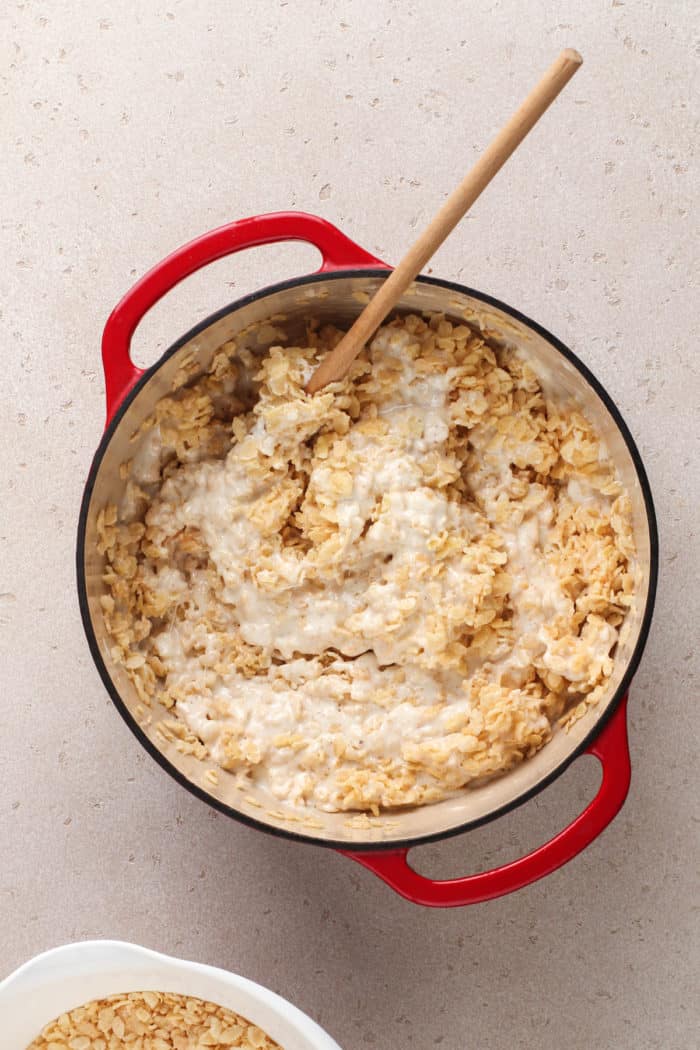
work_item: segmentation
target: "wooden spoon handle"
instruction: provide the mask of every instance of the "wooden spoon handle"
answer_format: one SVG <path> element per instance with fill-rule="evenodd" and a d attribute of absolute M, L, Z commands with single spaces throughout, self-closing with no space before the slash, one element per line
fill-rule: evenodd
<path fill-rule="evenodd" d="M 574 50 L 565 48 L 480 157 L 461 183 L 452 193 L 397 266 L 383 283 L 349 330 L 319 365 L 306 386 L 307 392 L 312 394 L 328 384 L 343 378 L 358 354 L 399 300 L 404 292 L 496 174 L 580 67 L 583 58 Z"/>

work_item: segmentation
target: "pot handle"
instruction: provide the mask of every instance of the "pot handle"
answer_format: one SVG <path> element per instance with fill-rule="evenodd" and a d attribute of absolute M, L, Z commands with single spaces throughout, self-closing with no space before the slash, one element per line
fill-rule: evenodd
<path fill-rule="evenodd" d="M 149 309 L 182 280 L 207 264 L 244 249 L 282 241 L 306 241 L 315 246 L 322 254 L 322 264 L 317 272 L 322 273 L 344 268 L 377 267 L 388 268 L 386 264 L 363 249 L 330 223 L 320 217 L 300 212 L 279 212 L 245 218 L 217 228 L 181 246 L 151 269 L 130 289 L 113 310 L 105 325 L 102 340 L 102 355 L 106 386 L 107 418 L 109 422 L 126 395 L 143 374 L 143 370 L 134 365 L 130 358 L 130 343 L 135 329 Z"/>
<path fill-rule="evenodd" d="M 378 852 L 342 852 L 377 875 L 399 894 L 414 903 L 436 907 L 462 906 L 481 902 L 509 894 L 549 874 L 570 860 L 590 844 L 606 827 L 619 811 L 627 795 L 631 774 L 626 715 L 627 695 L 596 739 L 584 752 L 597 757 L 602 766 L 602 781 L 595 797 L 578 817 L 552 839 L 525 856 L 498 868 L 466 877 L 444 880 L 432 880 L 417 873 L 407 862 L 408 848 Z"/>

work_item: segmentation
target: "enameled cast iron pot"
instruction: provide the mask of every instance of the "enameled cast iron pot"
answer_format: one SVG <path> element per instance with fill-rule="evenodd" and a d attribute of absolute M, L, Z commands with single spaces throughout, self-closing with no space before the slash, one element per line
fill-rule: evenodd
<path fill-rule="evenodd" d="M 567 732 L 558 732 L 540 752 L 501 778 L 436 804 L 392 814 L 385 827 L 348 827 L 348 814 L 316 814 L 318 827 L 283 820 L 280 802 L 253 790 L 247 798 L 234 789 L 231 775 L 222 774 L 216 787 L 203 778 L 206 766 L 156 735 L 158 709 L 148 726 L 138 724 L 138 698 L 123 669 L 113 664 L 101 612 L 103 559 L 97 552 L 96 518 L 99 510 L 108 502 L 118 503 L 124 488 L 118 465 L 134 456 L 138 444 L 131 440 L 159 398 L 173 391 L 184 355 L 191 355 L 204 371 L 217 348 L 235 336 L 260 353 L 278 339 L 266 321 L 282 314 L 292 337 L 309 315 L 348 325 L 371 295 L 390 269 L 324 220 L 307 214 L 290 212 L 255 216 L 217 229 L 176 250 L 135 284 L 114 310 L 105 327 L 102 348 L 107 400 L 107 425 L 87 479 L 80 517 L 77 551 L 77 576 L 82 617 L 93 658 L 116 707 L 142 744 L 175 779 L 217 809 L 256 828 L 298 840 L 333 847 L 363 864 L 410 901 L 433 906 L 461 905 L 494 898 L 531 883 L 570 860 L 596 838 L 619 811 L 629 789 L 630 769 L 625 710 L 627 689 L 638 664 L 649 629 L 657 577 L 658 540 L 650 490 L 640 456 L 621 415 L 594 376 L 564 345 L 534 322 L 499 301 L 456 283 L 420 276 L 401 300 L 400 311 L 438 311 L 478 327 L 502 344 L 521 347 L 530 354 L 547 394 L 579 405 L 605 439 L 632 499 L 638 561 L 637 600 L 621 639 L 607 695 Z M 570 825 L 532 853 L 496 869 L 463 878 L 435 881 L 421 876 L 406 862 L 409 848 L 463 832 L 516 807 L 558 777 L 577 756 L 585 752 L 597 756 L 602 766 L 602 780 L 596 797 Z M 182 279 L 214 260 L 250 247 L 290 240 L 310 242 L 321 252 L 322 264 L 318 272 L 268 287 L 222 308 L 179 339 L 154 366 L 143 372 L 132 363 L 129 352 L 132 334 L 145 313 Z"/>

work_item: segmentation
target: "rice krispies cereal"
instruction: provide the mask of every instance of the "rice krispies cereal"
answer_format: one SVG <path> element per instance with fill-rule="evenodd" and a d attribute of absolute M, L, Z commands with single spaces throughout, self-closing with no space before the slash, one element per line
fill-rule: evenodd
<path fill-rule="evenodd" d="M 548 401 L 526 358 L 442 317 L 407 316 L 382 327 L 345 380 L 309 397 L 303 390 L 321 352 L 333 346 L 343 333 L 310 322 L 304 347 L 273 346 L 262 361 L 228 343 L 215 356 L 209 373 L 158 403 L 133 461 L 125 465 L 126 495 L 121 507 L 105 507 L 98 522 L 108 592 L 101 601 L 115 661 L 124 665 L 144 706 L 157 695 L 173 716 L 162 729 L 177 746 L 298 806 L 367 811 L 432 802 L 511 768 L 546 744 L 558 722 L 574 719 L 599 700 L 610 676 L 620 627 L 633 600 L 633 544 L 630 504 L 603 443 L 579 410 Z"/>
<path fill-rule="evenodd" d="M 283 1050 L 265 1032 L 242 1017 L 214 1003 L 170 993 L 146 991 L 115 995 L 99 1000 L 94 1000 L 63 1014 L 47 1025 L 26 1050 L 194 1050 L 198 1048 L 210 1050 Z"/>

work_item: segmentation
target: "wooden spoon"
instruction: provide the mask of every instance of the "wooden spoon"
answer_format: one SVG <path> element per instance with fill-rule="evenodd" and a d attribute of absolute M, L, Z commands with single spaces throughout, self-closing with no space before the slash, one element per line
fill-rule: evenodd
<path fill-rule="evenodd" d="M 452 193 L 431 222 L 377 291 L 339 343 L 322 361 L 307 383 L 306 391 L 311 394 L 344 377 L 358 354 L 397 303 L 404 292 L 496 174 L 580 67 L 583 58 L 574 49 L 564 49 L 555 61 L 480 157 L 462 182 Z"/>

